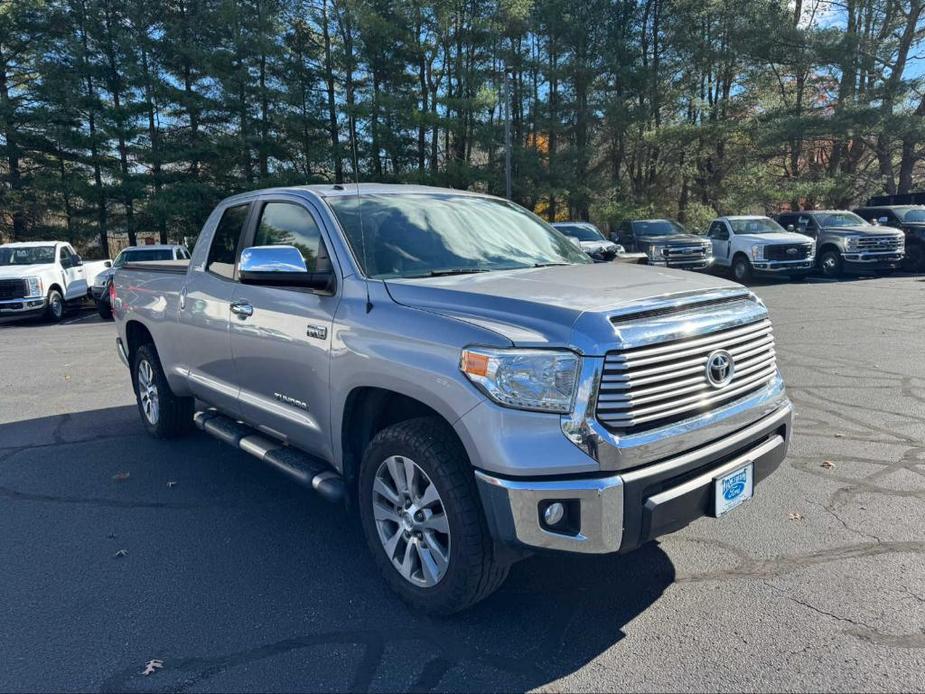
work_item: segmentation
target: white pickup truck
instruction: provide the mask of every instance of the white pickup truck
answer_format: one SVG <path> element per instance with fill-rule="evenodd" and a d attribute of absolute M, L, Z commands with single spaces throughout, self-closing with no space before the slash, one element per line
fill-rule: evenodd
<path fill-rule="evenodd" d="M 110 260 L 97 261 L 85 263 L 68 242 L 22 242 L 0 245 L 0 317 L 25 316 L 43 313 L 48 319 L 56 322 L 62 319 L 66 306 L 85 300 L 89 294 L 89 280 L 112 265 Z"/>

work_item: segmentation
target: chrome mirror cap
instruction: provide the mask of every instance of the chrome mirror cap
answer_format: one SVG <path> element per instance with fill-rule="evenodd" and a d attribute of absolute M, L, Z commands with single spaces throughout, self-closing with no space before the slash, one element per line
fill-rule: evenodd
<path fill-rule="evenodd" d="M 262 273 L 284 272 L 288 273 L 297 272 L 308 272 L 307 267 L 300 251 L 292 246 L 282 245 L 278 246 L 256 246 L 247 248 L 242 251 L 239 268 L 241 272 L 253 273 L 257 272 Z"/>

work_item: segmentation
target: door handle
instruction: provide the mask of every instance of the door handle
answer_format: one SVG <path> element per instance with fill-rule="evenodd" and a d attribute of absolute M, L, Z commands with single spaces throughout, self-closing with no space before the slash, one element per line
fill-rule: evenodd
<path fill-rule="evenodd" d="M 240 301 L 231 302 L 230 307 L 231 311 L 243 320 L 253 315 L 254 309 L 245 299 Z"/>
<path fill-rule="evenodd" d="M 183 286 L 180 291 L 179 298 L 179 308 L 181 311 L 185 309 L 186 299 L 188 291 L 186 286 Z"/>

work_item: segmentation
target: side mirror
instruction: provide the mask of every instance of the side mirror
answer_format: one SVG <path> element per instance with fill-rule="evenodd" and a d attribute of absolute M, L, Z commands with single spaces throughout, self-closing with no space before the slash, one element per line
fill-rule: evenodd
<path fill-rule="evenodd" d="M 239 268 L 239 280 L 244 284 L 290 287 L 303 287 L 321 291 L 333 291 L 335 277 L 332 271 L 322 272 L 309 272 L 300 251 L 292 246 L 258 246 L 247 248 L 242 251 Z"/>
<path fill-rule="evenodd" d="M 789 232 L 793 232 L 795 231 L 795 227 L 793 224 L 789 224 L 786 226 L 786 230 Z"/>
<path fill-rule="evenodd" d="M 81 266 L 84 264 L 80 255 L 75 255 L 75 266 Z"/>
<path fill-rule="evenodd" d="M 106 268 L 110 268 L 112 267 L 112 263 L 110 260 L 106 260 L 105 262 L 104 260 L 104 267 Z"/>

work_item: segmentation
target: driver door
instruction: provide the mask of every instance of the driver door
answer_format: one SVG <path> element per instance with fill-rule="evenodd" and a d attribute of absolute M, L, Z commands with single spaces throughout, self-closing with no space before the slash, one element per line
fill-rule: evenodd
<path fill-rule="evenodd" d="M 724 266 L 729 265 L 730 261 L 731 243 L 730 231 L 724 222 L 717 220 L 712 223 L 708 233 L 708 237 L 712 245 L 714 258 L 716 263 Z"/>
<path fill-rule="evenodd" d="M 67 245 L 62 245 L 59 249 L 59 263 L 63 273 L 65 286 L 64 291 L 65 294 L 64 299 L 70 301 L 81 298 L 87 294 L 88 287 L 83 266 L 79 256 Z"/>

